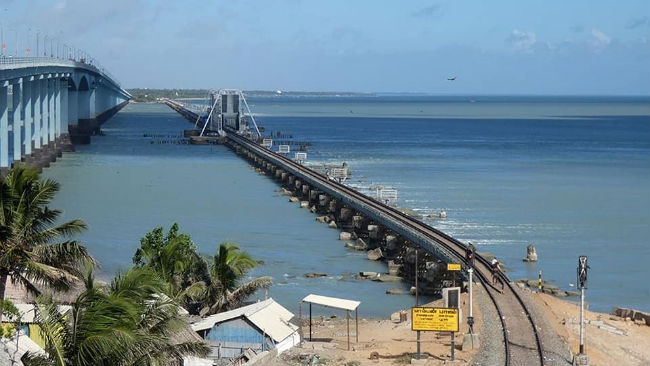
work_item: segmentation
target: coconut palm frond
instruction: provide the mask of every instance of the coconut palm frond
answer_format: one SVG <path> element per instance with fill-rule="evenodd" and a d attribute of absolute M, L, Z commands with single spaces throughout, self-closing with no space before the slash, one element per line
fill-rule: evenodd
<path fill-rule="evenodd" d="M 24 262 L 24 277 L 32 282 L 48 284 L 49 286 L 58 291 L 67 291 L 76 278 L 66 271 L 46 264 L 31 260 Z"/>
<path fill-rule="evenodd" d="M 272 277 L 260 277 L 252 280 L 244 284 L 239 286 L 236 290 L 229 294 L 228 299 L 228 307 L 231 308 L 235 307 L 239 305 L 247 298 L 251 296 L 261 288 L 269 288 L 272 284 Z"/>
<path fill-rule="evenodd" d="M 53 303 L 52 298 L 48 296 L 39 296 L 36 301 L 38 310 L 36 313 L 36 319 L 40 327 L 40 335 L 44 340 L 46 345 L 45 349 L 49 356 L 49 358 L 56 366 L 66 366 L 65 347 L 65 342 L 67 331 L 65 316 L 59 312 L 57 305 Z"/>

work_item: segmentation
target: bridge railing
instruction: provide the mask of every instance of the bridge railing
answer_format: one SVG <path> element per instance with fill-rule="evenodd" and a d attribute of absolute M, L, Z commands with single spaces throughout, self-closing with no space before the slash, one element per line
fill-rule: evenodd
<path fill-rule="evenodd" d="M 104 75 L 113 81 L 117 86 L 121 88 L 121 84 L 118 79 L 114 77 L 111 73 L 100 65 L 96 65 L 94 59 L 82 59 L 78 60 L 74 59 L 66 59 L 51 57 L 15 57 L 2 55 L 0 58 L 0 70 L 5 69 L 12 68 L 16 66 L 25 67 L 54 66 L 83 67 Z"/>

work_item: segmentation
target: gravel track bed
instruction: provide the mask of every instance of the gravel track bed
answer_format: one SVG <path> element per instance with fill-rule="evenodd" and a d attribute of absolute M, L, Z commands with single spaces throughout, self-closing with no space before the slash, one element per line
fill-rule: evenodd
<path fill-rule="evenodd" d="M 545 365 L 572 365 L 572 360 L 573 356 L 569 346 L 563 339 L 559 337 L 550 324 L 548 320 L 537 306 L 530 290 L 520 288 L 516 286 L 518 292 L 526 304 L 537 327 L 540 335 L 545 358 L 546 358 Z"/>
<path fill-rule="evenodd" d="M 482 286 L 476 285 L 474 289 L 476 295 L 482 316 L 482 323 L 478 331 L 481 344 L 479 351 L 472 361 L 472 365 L 505 365 L 505 354 L 503 340 L 503 334 L 500 320 L 497 312 L 489 297 Z"/>

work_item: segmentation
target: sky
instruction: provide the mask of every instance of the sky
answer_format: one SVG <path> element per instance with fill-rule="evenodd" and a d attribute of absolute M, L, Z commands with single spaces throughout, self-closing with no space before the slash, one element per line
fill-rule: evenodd
<path fill-rule="evenodd" d="M 55 48 L 58 39 L 60 51 L 63 43 L 82 49 L 100 62 L 126 87 L 171 88 L 227 88 L 275 90 L 378 92 L 410 92 L 457 95 L 650 95 L 650 2 L 633 0 L 619 1 L 531 1 L 481 1 L 283 0 L 193 0 L 175 1 L 129 0 L 0 0 L 0 23 L 7 54 L 24 55 L 25 49 L 35 50 L 38 35 L 40 48 L 46 33 Z"/>

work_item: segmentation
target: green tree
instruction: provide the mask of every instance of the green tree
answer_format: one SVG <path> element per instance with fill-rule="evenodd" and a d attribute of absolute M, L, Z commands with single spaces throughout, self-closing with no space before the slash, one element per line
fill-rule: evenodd
<path fill-rule="evenodd" d="M 94 261 L 85 248 L 74 240 L 63 240 L 86 229 L 85 223 L 80 218 L 56 225 L 56 223 L 62 211 L 47 207 L 61 187 L 56 181 L 49 179 L 41 180 L 38 173 L 35 169 L 17 166 L 4 178 L 0 178 L 0 300 L 4 300 L 7 279 L 20 283 L 31 293 L 38 294 L 37 284 L 44 284 L 61 291 L 68 290 L 76 275 L 79 275 L 79 264 L 83 261 Z"/>
<path fill-rule="evenodd" d="M 219 249 L 209 266 L 209 277 L 205 284 L 205 291 L 203 301 L 204 306 L 201 311 L 201 315 L 208 315 L 231 309 L 240 306 L 244 300 L 252 295 L 261 288 L 268 288 L 272 283 L 272 277 L 261 277 L 255 278 L 247 282 L 242 283 L 245 277 L 252 268 L 256 267 L 258 263 L 249 256 L 245 251 L 241 251 L 237 245 L 228 242 L 220 243 Z"/>
<path fill-rule="evenodd" d="M 140 241 L 140 247 L 132 258 L 136 267 L 149 269 L 155 272 L 167 285 L 165 293 L 185 305 L 190 305 L 191 299 L 201 295 L 202 289 L 195 284 L 207 278 L 207 265 L 196 252 L 196 247 L 187 233 L 179 233 L 179 225 L 175 222 L 165 236 L 163 232 L 163 227 L 158 227 L 146 234 Z"/>
<path fill-rule="evenodd" d="M 28 365 L 69 366 L 114 366 L 167 365 L 179 363 L 184 355 L 204 356 L 209 352 L 209 348 L 191 329 L 179 313 L 179 306 L 167 297 L 161 295 L 167 284 L 154 272 L 144 268 L 133 268 L 114 279 L 109 286 L 97 286 L 90 270 L 85 277 L 86 289 L 77 299 L 68 314 L 61 314 L 51 298 L 39 297 L 37 316 L 46 345 L 47 356 L 28 355 L 22 359 Z"/>

